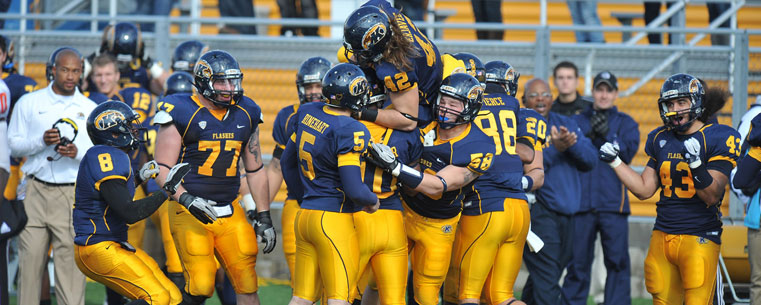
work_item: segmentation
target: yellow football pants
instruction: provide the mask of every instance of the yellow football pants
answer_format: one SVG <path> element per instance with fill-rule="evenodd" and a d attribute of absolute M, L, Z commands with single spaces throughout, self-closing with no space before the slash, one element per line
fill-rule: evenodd
<path fill-rule="evenodd" d="M 75 245 L 75 262 L 83 274 L 96 281 L 101 283 L 120 294 L 134 300 L 139 299 L 153 305 L 159 305 L 178 304 L 182 298 L 179 290 L 163 273 L 155 261 L 142 250 L 138 248 L 133 252 L 123 249 L 119 243 L 111 241 L 105 241 L 93 245 L 83 246 Z"/>
<path fill-rule="evenodd" d="M 324 295 L 329 299 L 348 301 L 351 294 L 357 283 L 358 275 L 359 247 L 352 213 L 342 213 L 305 209 L 300 209 L 297 214 L 295 222 L 296 246 L 296 263 L 293 295 L 310 301 L 315 302 L 320 294 L 320 283 L 324 289 Z"/>
<path fill-rule="evenodd" d="M 720 245 L 704 238 L 693 235 L 681 235 L 667 234 L 661 231 L 654 230 L 651 237 L 648 253 L 645 260 L 645 280 L 647 290 L 653 295 L 653 305 L 681 304 L 690 305 L 711 305 L 715 288 L 716 275 Z"/>
<path fill-rule="evenodd" d="M 286 199 L 284 205 L 281 216 L 282 230 L 282 245 L 288 267 L 290 272 L 291 288 L 294 289 L 293 280 L 295 276 L 296 244 L 296 240 L 294 228 L 295 220 L 299 207 L 297 200 L 293 199 Z"/>
<path fill-rule="evenodd" d="M 232 283 L 234 290 L 239 294 L 255 293 L 258 289 L 257 276 L 255 271 L 256 259 L 258 248 L 256 236 L 253 228 L 248 222 L 243 210 L 236 199 L 231 205 L 234 213 L 229 217 L 219 218 L 212 224 L 204 225 L 188 212 L 186 208 L 175 202 L 169 202 L 169 217 L 171 232 L 181 261 L 186 282 L 186 292 L 194 296 L 204 296 L 211 297 L 214 291 L 215 275 L 217 268 L 215 257 L 219 260 Z"/>
<path fill-rule="evenodd" d="M 503 211 L 489 212 L 475 216 L 463 215 L 460 220 L 458 229 L 456 233 L 451 262 L 445 285 L 445 299 L 449 302 L 456 303 L 461 300 L 470 299 L 481 300 L 482 290 L 488 304 L 498 304 L 514 297 L 513 292 L 513 287 L 521 265 L 522 257 L 530 220 L 529 208 L 525 200 L 508 198 L 503 203 L 504 207 Z"/>
<path fill-rule="evenodd" d="M 159 228 L 165 253 L 167 272 L 172 273 L 182 273 L 182 268 L 171 233 L 168 217 L 168 208 L 170 200 L 168 198 L 150 217 L 151 221 Z M 136 248 L 142 248 L 143 241 L 146 223 L 146 218 L 129 226 L 128 231 L 128 242 Z M 135 191 L 135 195 L 133 200 L 138 200 L 147 197 L 143 187 L 137 187 Z"/>
<path fill-rule="evenodd" d="M 460 215 L 447 219 L 438 219 L 423 217 L 405 206 L 404 217 L 404 225 L 408 239 L 413 280 L 414 297 L 417 303 L 423 305 L 437 305 L 439 300 L 439 291 L 444 281 L 450 262 L 453 242 L 455 238 L 455 233 Z"/>
<path fill-rule="evenodd" d="M 371 214 L 364 212 L 354 212 L 354 222 L 358 238 L 360 255 L 358 271 L 363 274 L 369 263 L 378 288 L 380 304 L 394 304 L 405 305 L 405 299 L 407 275 L 408 254 L 407 243 L 402 212 L 397 210 L 387 210 L 383 209 Z M 365 286 L 357 286 L 356 294 L 360 296 L 364 292 Z M 364 281 L 365 285 L 370 281 Z"/>

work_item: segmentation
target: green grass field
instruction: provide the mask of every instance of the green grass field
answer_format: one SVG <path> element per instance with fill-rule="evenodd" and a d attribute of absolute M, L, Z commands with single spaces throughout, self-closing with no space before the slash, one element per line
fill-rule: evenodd
<path fill-rule="evenodd" d="M 261 304 L 272 305 L 284 305 L 289 302 L 291 294 L 291 290 L 289 286 L 280 284 L 274 284 L 265 282 L 260 285 L 260 296 Z M 105 289 L 102 284 L 88 281 L 86 289 L 86 298 L 85 305 L 103 305 L 105 297 Z M 632 299 L 632 305 L 652 305 L 652 300 L 648 299 Z M 205 304 L 208 305 L 221 305 L 218 298 L 215 296 L 207 300 Z M 16 296 L 10 296 L 10 304 L 17 304 L 16 300 Z M 590 299 L 587 305 L 594 305 L 594 302 Z M 54 296 L 52 304 L 56 304 Z"/>

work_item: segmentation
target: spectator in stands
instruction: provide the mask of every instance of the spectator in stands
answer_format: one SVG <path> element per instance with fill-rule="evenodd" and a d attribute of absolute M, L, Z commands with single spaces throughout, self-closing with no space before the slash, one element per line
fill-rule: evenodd
<path fill-rule="evenodd" d="M 595 241 L 599 232 L 604 255 L 604 263 L 607 270 L 607 277 L 605 287 L 605 304 L 631 304 L 630 281 L 630 261 L 628 253 L 628 217 L 630 213 L 628 195 L 612 168 L 599 161 L 592 171 L 581 173 L 581 210 L 573 216 L 574 230 L 574 239 L 573 257 L 569 265 L 563 286 L 564 304 L 586 304 L 590 286 L 592 262 L 594 258 Z M 628 115 L 619 111 L 614 104 L 618 94 L 617 79 L 612 73 L 605 71 L 598 74 L 594 79 L 594 103 L 580 114 L 574 116 L 582 132 L 592 140 L 592 144 L 598 149 L 607 141 L 616 141 L 621 149 L 619 155 L 624 163 L 629 164 L 638 150 L 640 136 L 637 123 Z"/>
<path fill-rule="evenodd" d="M 559 281 L 563 270 L 571 260 L 573 237 L 573 225 L 571 216 L 579 210 L 581 198 L 581 191 L 580 171 L 590 171 L 597 163 L 595 149 L 590 140 L 586 137 L 572 118 L 548 111 L 552 97 L 549 86 L 543 79 L 533 79 L 526 83 L 522 102 L 525 107 L 534 109 L 546 119 L 551 133 L 543 150 L 543 156 L 545 177 L 544 185 L 536 191 L 536 202 L 531 208 L 532 231 L 544 241 L 544 246 L 539 253 L 531 252 L 527 246 L 524 250 L 524 259 L 529 275 L 521 297 L 526 304 L 555 305 L 561 302 Z"/>
<path fill-rule="evenodd" d="M 557 113 L 567 116 L 578 114 L 589 107 L 592 103 L 590 99 L 579 94 L 577 90 L 578 86 L 578 69 L 576 65 L 568 61 L 563 61 L 556 65 L 553 72 L 554 83 L 558 91 L 558 96 L 552 103 L 551 111 Z"/>
<path fill-rule="evenodd" d="M 318 10 L 315 0 L 277 0 L 277 4 L 280 10 L 281 16 L 283 18 L 293 18 L 316 19 L 318 18 Z M 306 36 L 318 36 L 318 27 L 305 27 L 283 26 L 281 28 L 281 35 L 288 36 L 295 36 L 299 34 Z"/>
<path fill-rule="evenodd" d="M 255 18 L 255 13 L 253 0 L 226 0 L 218 2 L 220 15 L 223 17 L 244 17 Z M 219 30 L 220 34 L 239 34 L 256 35 L 257 33 L 255 25 L 226 25 Z"/>
<path fill-rule="evenodd" d="M 471 0 L 474 16 L 477 23 L 502 23 L 501 1 L 495 0 Z M 477 30 L 476 32 L 478 40 L 502 40 L 504 35 L 504 30 Z"/>
<path fill-rule="evenodd" d="M 758 191 L 758 186 L 749 189 L 741 190 L 734 188 L 734 184 L 730 184 L 733 191 L 745 205 L 746 214 L 744 223 L 748 230 L 747 234 L 748 242 L 748 256 L 750 264 L 750 280 L 751 284 L 750 289 L 750 298 L 751 304 L 761 304 L 761 233 L 760 229 L 761 217 L 761 206 L 758 199 L 751 201 L 751 197 Z M 750 129 L 751 124 L 751 120 L 761 113 L 761 95 L 759 95 L 746 113 L 742 117 L 737 129 L 741 137 L 742 148 L 746 148 L 750 146 L 745 143 L 745 139 Z M 731 174 L 732 181 L 737 169 L 736 167 Z"/>
<path fill-rule="evenodd" d="M 597 13 L 597 0 L 579 0 L 573 1 L 569 0 L 567 3 L 571 16 L 574 25 L 593 26 L 601 26 L 601 22 Z M 579 43 L 605 43 L 603 33 L 599 31 L 575 31 L 576 41 Z"/>
<path fill-rule="evenodd" d="M 660 15 L 661 5 L 662 7 L 661 1 L 644 1 L 644 21 L 646 25 L 656 19 Z M 649 32 L 648 35 L 648 40 L 650 44 L 662 44 L 662 34 L 655 32 Z M 665 21 L 665 24 L 671 26 L 671 18 Z M 666 2 L 666 7 L 669 8 L 674 3 L 670 2 Z M 672 44 L 671 34 L 669 34 L 669 43 Z"/>
<path fill-rule="evenodd" d="M 178 2 L 178 0 L 136 0 L 136 6 L 135 10 L 132 14 L 139 15 L 169 16 L 172 6 Z M 155 25 L 152 21 L 148 23 L 141 23 L 140 25 L 141 31 L 146 32 L 154 32 Z"/>
<path fill-rule="evenodd" d="M 720 16 L 731 7 L 731 3 L 725 2 L 707 2 L 707 6 L 709 18 L 709 23 L 711 23 Z M 712 45 L 729 45 L 729 35 L 725 34 L 711 34 L 711 41 Z M 718 28 L 730 28 L 730 19 L 728 19 L 720 24 Z"/>
<path fill-rule="evenodd" d="M 76 179 L 80 161 L 86 151 L 92 144 L 84 127 L 86 118 L 96 104 L 82 95 L 77 88 L 82 72 L 83 59 L 75 49 L 69 49 L 58 52 L 53 68 L 54 80 L 48 87 L 25 95 L 18 101 L 11 119 L 8 132 L 11 154 L 15 157 L 28 157 L 21 170 L 27 175 L 25 206 L 29 221 L 19 236 L 19 269 L 24 270 L 19 276 L 18 304 L 39 304 L 40 290 L 40 278 L 44 271 L 48 247 L 52 243 L 55 262 L 56 282 L 56 297 L 58 304 L 84 304 L 85 278 L 74 262 L 72 211 L 74 200 L 74 183 Z M 64 118 L 80 126 L 79 135 L 68 139 L 74 141 L 63 146 L 61 129 L 50 127 Z M 67 129 L 74 129 L 70 122 Z"/>

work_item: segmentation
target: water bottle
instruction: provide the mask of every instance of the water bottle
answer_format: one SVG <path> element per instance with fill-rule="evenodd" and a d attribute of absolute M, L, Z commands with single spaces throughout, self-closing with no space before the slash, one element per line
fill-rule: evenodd
<path fill-rule="evenodd" d="M 17 194 L 16 199 L 19 200 L 24 200 L 25 198 L 26 190 L 27 186 L 27 181 L 26 177 L 23 177 L 20 182 L 17 188 Z"/>

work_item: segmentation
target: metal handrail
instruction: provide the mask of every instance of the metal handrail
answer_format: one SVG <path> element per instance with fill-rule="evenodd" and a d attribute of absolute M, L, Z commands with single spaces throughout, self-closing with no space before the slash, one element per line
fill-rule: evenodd
<path fill-rule="evenodd" d="M 200 17 L 196 18 L 183 16 L 173 17 L 160 17 L 148 15 L 123 15 L 111 17 L 107 15 L 75 15 L 61 16 L 53 14 L 19 14 L 1 13 L 0 19 L 11 20 L 18 20 L 22 19 L 43 21 L 52 20 L 83 21 L 129 21 L 143 23 L 154 23 L 165 21 L 171 24 L 187 24 L 195 22 L 214 24 L 218 23 L 248 25 L 273 25 L 296 26 L 343 26 L 343 22 L 314 19 L 288 18 L 273 19 L 269 18 L 217 17 L 212 18 L 206 17 Z M 450 29 L 504 30 L 513 30 L 534 31 L 546 29 L 553 31 L 588 31 L 621 32 L 675 33 L 696 34 L 702 33 L 709 34 L 732 34 L 747 30 L 750 35 L 761 35 L 761 29 L 753 29 L 743 30 L 720 28 L 713 29 L 701 28 L 678 28 L 674 27 L 666 28 L 655 28 L 628 26 L 614 26 L 551 25 L 543 26 L 531 24 L 472 23 L 419 22 L 415 24 L 419 28 Z"/>

